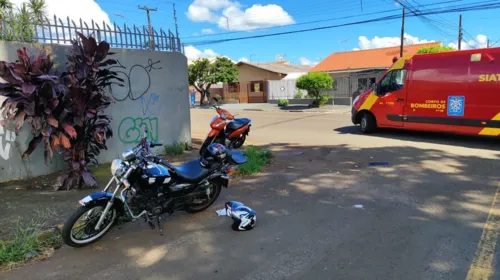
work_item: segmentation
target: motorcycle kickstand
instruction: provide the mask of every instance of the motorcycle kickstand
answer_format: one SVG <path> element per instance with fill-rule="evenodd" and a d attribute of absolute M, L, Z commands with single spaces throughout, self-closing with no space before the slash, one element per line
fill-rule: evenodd
<path fill-rule="evenodd" d="M 157 217 L 157 223 L 160 233 L 161 236 L 163 236 L 163 229 L 161 225 L 161 217 L 159 214 Z"/>
<path fill-rule="evenodd" d="M 144 217 L 145 221 L 147 222 L 151 229 L 155 229 L 155 226 L 149 214 L 146 214 Z"/>

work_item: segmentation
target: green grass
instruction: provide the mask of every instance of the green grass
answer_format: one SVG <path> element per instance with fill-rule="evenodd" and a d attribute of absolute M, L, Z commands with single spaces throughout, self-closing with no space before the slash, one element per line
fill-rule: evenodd
<path fill-rule="evenodd" d="M 111 176 L 110 166 L 111 168 L 111 163 L 102 163 L 97 166 L 95 166 L 89 167 L 89 170 L 95 175 L 97 180 L 109 180 L 112 175 Z"/>
<path fill-rule="evenodd" d="M 34 219 L 27 225 L 22 224 L 18 221 L 15 229 L 12 234 L 11 238 L 7 240 L 0 240 L 0 267 L 7 266 L 26 261 L 30 259 L 29 255 L 32 255 L 32 258 L 42 254 L 46 250 L 62 244 L 62 240 L 58 231 L 50 232 L 45 232 L 41 229 L 46 225 Z"/>
<path fill-rule="evenodd" d="M 186 143 L 181 143 L 177 142 L 171 145 L 166 145 L 164 146 L 165 150 L 165 154 L 169 156 L 175 156 L 180 155 L 185 151 L 187 146 Z"/>
<path fill-rule="evenodd" d="M 249 146 L 244 150 L 244 154 L 248 157 L 248 161 L 244 164 L 240 165 L 238 168 L 238 173 L 242 175 L 249 175 L 259 173 L 265 165 L 270 163 L 272 156 L 271 152 L 267 150 L 254 146 Z"/>

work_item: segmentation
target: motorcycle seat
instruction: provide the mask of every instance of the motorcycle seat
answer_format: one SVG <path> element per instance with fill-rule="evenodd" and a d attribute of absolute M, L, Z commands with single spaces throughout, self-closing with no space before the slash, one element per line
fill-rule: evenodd
<path fill-rule="evenodd" d="M 197 183 L 201 181 L 203 179 L 209 174 L 210 170 L 200 165 L 200 161 L 199 159 L 195 159 L 187 162 L 180 166 L 175 168 L 175 174 L 183 180 L 187 182 L 193 183 Z"/>
<path fill-rule="evenodd" d="M 228 156 L 230 157 L 232 162 L 239 165 L 247 162 L 248 161 L 248 157 L 243 154 L 242 152 L 234 150 L 228 150 Z"/>
<path fill-rule="evenodd" d="M 227 124 L 227 128 L 231 130 L 236 130 L 246 125 L 251 122 L 251 120 L 247 118 L 238 118 L 233 120 Z"/>

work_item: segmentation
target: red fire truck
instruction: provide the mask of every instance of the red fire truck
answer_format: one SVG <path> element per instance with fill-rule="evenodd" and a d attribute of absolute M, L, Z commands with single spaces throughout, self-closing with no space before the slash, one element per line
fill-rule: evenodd
<path fill-rule="evenodd" d="M 500 48 L 490 48 L 427 54 L 420 54 L 399 58 L 373 88 L 356 97 L 353 103 L 352 112 L 352 123 L 359 124 L 362 132 L 367 133 L 373 132 L 379 127 L 399 128 L 413 130 L 448 132 L 452 133 L 496 136 L 500 136 Z"/>

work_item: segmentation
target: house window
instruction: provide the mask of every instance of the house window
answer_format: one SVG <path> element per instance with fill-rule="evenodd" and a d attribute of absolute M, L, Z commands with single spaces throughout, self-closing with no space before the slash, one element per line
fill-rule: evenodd
<path fill-rule="evenodd" d="M 368 86 L 368 78 L 359 78 L 358 81 L 358 90 L 364 91 Z"/>
<path fill-rule="evenodd" d="M 371 89 L 373 85 L 376 84 L 376 78 L 370 78 L 369 85 L 369 86 Z"/>
<path fill-rule="evenodd" d="M 250 91 L 253 92 L 262 92 L 263 90 L 263 86 L 262 88 L 263 83 L 261 82 L 253 82 L 251 83 L 251 87 Z"/>
<path fill-rule="evenodd" d="M 359 78 L 358 81 L 358 90 L 363 91 L 364 91 L 372 87 L 372 85 L 376 83 L 376 78 Z"/>

